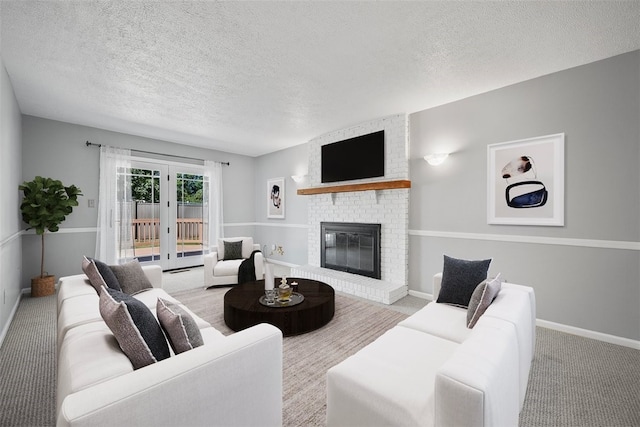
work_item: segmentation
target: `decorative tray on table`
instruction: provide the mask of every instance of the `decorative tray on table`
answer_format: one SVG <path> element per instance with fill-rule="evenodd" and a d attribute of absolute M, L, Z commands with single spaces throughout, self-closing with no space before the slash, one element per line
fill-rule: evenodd
<path fill-rule="evenodd" d="M 299 304 L 304 301 L 304 297 L 301 293 L 293 292 L 289 300 L 287 301 L 283 301 L 276 297 L 274 304 L 269 304 L 267 303 L 264 295 L 259 298 L 259 303 L 267 307 L 279 308 L 280 307 L 290 307 Z"/>

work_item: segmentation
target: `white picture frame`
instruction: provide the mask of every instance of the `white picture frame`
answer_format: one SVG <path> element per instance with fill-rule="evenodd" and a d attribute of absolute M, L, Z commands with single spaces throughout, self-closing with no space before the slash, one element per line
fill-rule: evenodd
<path fill-rule="evenodd" d="M 487 220 L 489 224 L 552 226 L 564 226 L 564 133 L 543 136 L 492 144 L 487 146 Z"/>
<path fill-rule="evenodd" d="M 284 177 L 268 179 L 267 184 L 267 193 L 266 197 L 267 205 L 267 218 L 272 219 L 285 219 L 285 181 Z"/>

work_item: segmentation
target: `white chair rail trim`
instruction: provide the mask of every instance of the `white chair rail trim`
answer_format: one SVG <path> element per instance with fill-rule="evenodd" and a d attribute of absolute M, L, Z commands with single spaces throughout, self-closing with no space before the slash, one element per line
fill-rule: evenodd
<path fill-rule="evenodd" d="M 562 238 L 538 236 L 490 234 L 453 232 L 447 231 L 421 230 L 409 230 L 408 234 L 411 236 L 430 237 L 492 241 L 524 243 L 587 247 L 607 249 L 616 249 L 640 251 L 640 242 L 630 241 L 599 240 L 595 239 Z"/>

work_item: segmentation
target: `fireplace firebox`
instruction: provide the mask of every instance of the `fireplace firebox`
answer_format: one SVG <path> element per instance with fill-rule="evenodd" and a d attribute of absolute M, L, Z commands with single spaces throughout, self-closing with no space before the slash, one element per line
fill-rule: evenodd
<path fill-rule="evenodd" d="M 381 224 L 348 223 L 338 222 L 321 222 L 321 267 L 381 279 L 380 256 Z"/>

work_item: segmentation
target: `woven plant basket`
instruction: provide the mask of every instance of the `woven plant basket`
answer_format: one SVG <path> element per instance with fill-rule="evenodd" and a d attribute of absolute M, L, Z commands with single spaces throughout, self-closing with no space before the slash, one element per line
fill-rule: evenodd
<path fill-rule="evenodd" d="M 31 297 L 39 297 L 51 295 L 55 293 L 55 276 L 51 275 L 49 275 L 42 277 L 38 276 L 31 279 Z"/>

